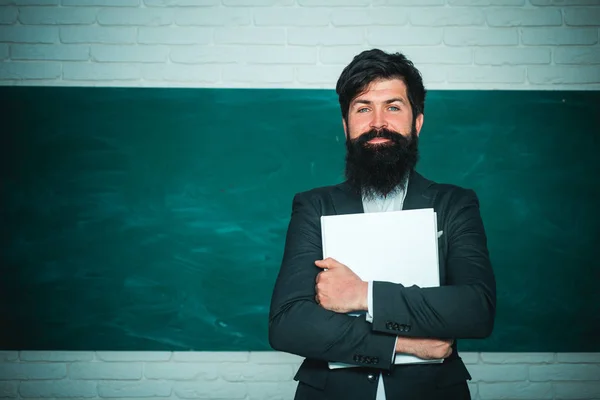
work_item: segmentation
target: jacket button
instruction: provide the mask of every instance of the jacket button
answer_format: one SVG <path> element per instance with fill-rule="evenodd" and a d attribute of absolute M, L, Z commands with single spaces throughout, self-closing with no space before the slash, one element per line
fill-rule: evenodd
<path fill-rule="evenodd" d="M 393 328 L 393 324 L 391 322 L 387 322 L 386 324 L 386 328 L 390 330 L 394 329 Z"/>
<path fill-rule="evenodd" d="M 405 327 L 405 331 L 408 332 L 411 330 L 411 326 L 410 325 L 406 325 Z"/>
<path fill-rule="evenodd" d="M 377 381 L 377 377 L 373 374 L 368 374 L 367 379 L 369 379 L 367 380 L 371 382 L 375 382 Z"/>
<path fill-rule="evenodd" d="M 374 364 L 380 363 L 379 362 L 379 361 L 378 357 L 373 357 L 372 360 Z"/>

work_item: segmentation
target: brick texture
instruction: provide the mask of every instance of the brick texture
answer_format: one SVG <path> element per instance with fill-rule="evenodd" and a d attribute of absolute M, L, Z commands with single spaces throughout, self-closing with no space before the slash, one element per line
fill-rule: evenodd
<path fill-rule="evenodd" d="M 39 398 L 104 398 L 111 399 L 142 398 L 168 398 L 172 400 L 199 398 L 222 399 L 269 400 L 293 398 L 297 383 L 292 379 L 303 359 L 294 355 L 272 351 L 256 352 L 89 352 L 23 351 L 19 352 L 0 352 L 0 398 L 22 399 Z M 469 383 L 473 400 L 514 399 L 567 399 L 590 400 L 600 398 L 600 353 L 462 353 L 462 357 L 473 379 Z M 300 69 L 297 78 L 306 79 L 310 71 Z M 331 70 L 332 76 L 339 71 Z"/>
<path fill-rule="evenodd" d="M 360 51 L 375 47 L 388 51 L 403 51 L 422 71 L 427 89 L 564 89 L 571 90 L 600 88 L 597 77 L 600 66 L 600 0 L 42 0 L 5 0 L 0 2 L 0 85 L 42 84 L 69 85 L 167 86 L 333 88 L 341 70 Z"/>

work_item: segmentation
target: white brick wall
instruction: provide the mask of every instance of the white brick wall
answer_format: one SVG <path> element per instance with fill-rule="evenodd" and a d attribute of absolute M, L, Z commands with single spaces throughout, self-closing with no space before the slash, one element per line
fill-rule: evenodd
<path fill-rule="evenodd" d="M 296 384 L 292 379 L 301 361 L 299 357 L 277 352 L 69 352 L 28 351 L 14 352 L 0 352 L 0 398 L 85 398 L 89 399 L 136 398 L 186 399 L 190 398 L 263 400 L 292 399 Z M 464 353 L 463 358 L 473 378 L 470 384 L 473 399 L 600 399 L 600 353 Z"/>
<path fill-rule="evenodd" d="M 413 58 L 423 73 L 428 89 L 600 89 L 600 0 L 0 0 L 0 85 L 65 85 L 236 87 L 332 88 L 343 67 L 360 51 L 372 47 L 403 51 Z"/>

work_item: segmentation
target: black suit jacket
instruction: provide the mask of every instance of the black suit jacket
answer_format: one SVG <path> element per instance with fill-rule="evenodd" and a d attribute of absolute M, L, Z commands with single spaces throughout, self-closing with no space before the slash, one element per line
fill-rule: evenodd
<path fill-rule="evenodd" d="M 361 198 L 347 183 L 315 189 L 297 194 L 294 198 L 282 264 L 272 296 L 269 323 L 269 341 L 274 349 L 299 355 L 306 358 L 295 377 L 299 382 L 296 399 L 374 399 L 379 375 L 382 370 L 387 399 L 456 399 L 469 398 L 466 380 L 471 378 L 458 354 L 456 338 L 486 338 L 493 329 L 496 297 L 495 278 L 490 264 L 484 227 L 480 216 L 478 199 L 474 191 L 451 185 L 434 183 L 414 171 L 410 177 L 403 209 L 434 208 L 437 213 L 438 227 L 443 233 L 439 240 L 440 287 L 432 288 L 407 287 L 385 282 L 373 282 L 373 322 L 324 309 L 315 302 L 315 280 L 319 270 L 313 262 L 322 258 L 320 217 L 324 215 L 359 213 L 364 212 Z M 441 364 L 392 365 L 392 360 L 396 335 L 411 337 L 455 338 L 452 355 Z M 358 364 L 363 367 L 332 370 L 328 369 L 327 361 Z"/>

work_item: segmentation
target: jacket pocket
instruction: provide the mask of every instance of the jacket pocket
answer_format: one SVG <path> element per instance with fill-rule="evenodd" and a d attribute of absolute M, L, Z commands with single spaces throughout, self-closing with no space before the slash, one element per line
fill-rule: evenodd
<path fill-rule="evenodd" d="M 294 377 L 294 380 L 299 381 L 315 388 L 322 390 L 324 389 L 327 383 L 327 379 L 329 374 L 329 370 L 326 363 L 306 359 L 302 364 Z"/>
<path fill-rule="evenodd" d="M 457 358 L 443 363 L 436 377 L 436 386 L 439 388 L 451 386 L 459 383 L 463 383 L 467 381 L 467 380 L 471 380 L 471 376 L 463 362 L 461 358 Z"/>

